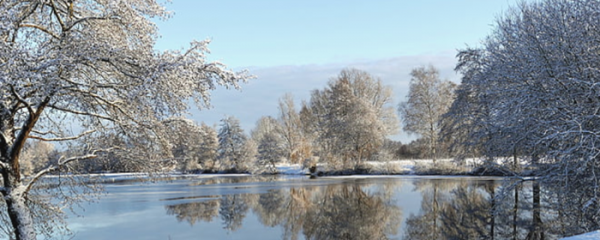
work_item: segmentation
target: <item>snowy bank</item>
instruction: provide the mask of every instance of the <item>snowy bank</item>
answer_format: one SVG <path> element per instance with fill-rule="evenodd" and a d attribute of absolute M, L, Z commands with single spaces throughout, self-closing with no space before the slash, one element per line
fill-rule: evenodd
<path fill-rule="evenodd" d="M 563 240 L 585 240 L 600 239 L 600 230 L 592 232 L 591 232 L 575 236 L 564 238 L 560 239 Z"/>
<path fill-rule="evenodd" d="M 469 168 L 457 169 L 457 168 L 451 159 L 441 159 L 437 160 L 438 164 L 436 167 L 431 159 L 419 159 L 417 160 L 397 160 L 381 162 L 375 161 L 367 161 L 363 163 L 364 170 L 363 172 L 357 171 L 355 174 L 363 175 L 368 174 L 381 174 L 385 175 L 389 174 L 400 175 L 416 175 L 414 174 L 423 175 L 454 175 L 452 174 L 446 174 L 442 173 L 436 174 L 426 174 L 429 172 L 435 172 L 436 168 L 445 168 L 453 172 L 464 172 L 471 169 Z M 304 168 L 299 164 L 280 163 L 276 164 L 277 172 L 284 175 L 304 175 L 309 174 L 308 169 Z M 347 175 L 345 174 L 339 174 L 334 170 L 330 172 L 324 164 L 318 164 L 317 172 L 327 173 L 335 175 Z M 473 160 L 468 163 L 472 164 Z M 342 170 L 339 171 L 346 173 Z"/>
<path fill-rule="evenodd" d="M 288 164 L 282 163 L 276 165 L 277 171 L 279 174 L 290 175 L 304 175 L 309 174 L 309 173 L 308 169 L 303 168 L 301 164 Z"/>

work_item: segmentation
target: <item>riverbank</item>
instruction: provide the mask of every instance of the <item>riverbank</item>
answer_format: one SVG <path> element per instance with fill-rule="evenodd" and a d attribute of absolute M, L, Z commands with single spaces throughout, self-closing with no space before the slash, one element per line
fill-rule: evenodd
<path fill-rule="evenodd" d="M 354 169 L 342 169 L 330 168 L 325 165 L 318 165 L 315 172 L 311 173 L 308 169 L 302 168 L 301 164 L 278 164 L 276 174 L 293 175 L 310 175 L 325 176 L 348 175 L 449 175 L 472 176 L 511 176 L 511 174 L 495 169 L 489 169 L 481 167 L 481 162 L 477 160 L 471 159 L 465 160 L 462 164 L 458 164 L 451 159 L 438 159 L 434 164 L 433 160 L 427 159 L 416 159 L 414 160 L 399 160 L 380 162 L 368 161 L 359 166 Z"/>
<path fill-rule="evenodd" d="M 600 239 L 600 230 L 596 231 L 595 231 L 579 235 L 563 238 L 560 239 L 562 240 L 593 240 Z"/>

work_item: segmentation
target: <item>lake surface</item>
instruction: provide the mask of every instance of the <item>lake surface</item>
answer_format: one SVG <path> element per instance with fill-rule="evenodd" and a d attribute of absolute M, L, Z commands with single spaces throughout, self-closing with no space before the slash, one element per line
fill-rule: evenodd
<path fill-rule="evenodd" d="M 83 217 L 71 216 L 68 220 L 69 227 L 74 234 L 73 239 L 272 239 L 490 239 L 492 235 L 496 239 L 524 239 L 529 236 L 543 236 L 547 239 L 555 239 L 574 229 L 568 224 L 559 224 L 555 221 L 561 214 L 551 211 L 534 210 L 531 183 L 525 183 L 521 188 L 516 188 L 502 200 L 490 198 L 503 189 L 502 179 L 465 177 L 412 177 L 408 176 L 376 177 L 322 177 L 314 179 L 303 176 L 203 176 L 199 175 L 169 181 L 150 183 L 124 181 L 105 185 L 108 194 L 95 203 L 83 204 L 84 211 L 77 212 Z M 537 194 L 539 203 L 539 187 Z"/>

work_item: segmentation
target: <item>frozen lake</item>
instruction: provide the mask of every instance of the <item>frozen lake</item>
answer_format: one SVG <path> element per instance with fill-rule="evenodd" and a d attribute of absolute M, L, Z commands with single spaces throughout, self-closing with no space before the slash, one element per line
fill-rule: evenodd
<path fill-rule="evenodd" d="M 453 238 L 472 239 L 488 238 L 492 234 L 498 239 L 511 238 L 514 234 L 520 240 L 533 233 L 536 226 L 543 226 L 545 236 L 549 239 L 557 238 L 554 227 L 548 225 L 557 215 L 546 211 L 539 220 L 531 208 L 532 196 L 529 183 L 518 189 L 502 202 L 490 199 L 501 187 L 501 179 L 464 177 L 416 177 L 406 176 L 354 177 L 324 177 L 313 179 L 303 176 L 200 176 L 188 176 L 177 180 L 153 183 L 127 182 L 106 184 L 105 188 L 108 193 L 95 203 L 83 204 L 85 211 L 79 211 L 80 217 L 71 216 L 67 221 L 75 239 L 285 239 L 447 239 Z M 491 209 L 499 209 L 493 215 Z"/>

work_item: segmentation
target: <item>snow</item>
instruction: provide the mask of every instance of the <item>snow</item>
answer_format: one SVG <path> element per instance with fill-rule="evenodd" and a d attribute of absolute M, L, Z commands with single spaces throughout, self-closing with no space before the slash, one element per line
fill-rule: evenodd
<path fill-rule="evenodd" d="M 595 231 L 579 235 L 575 236 L 567 237 L 568 238 L 563 238 L 560 240 L 585 240 L 600 239 L 600 230 L 596 231 Z"/>
<path fill-rule="evenodd" d="M 7 204 L 8 208 L 8 211 L 13 211 L 15 214 L 20 228 L 17 229 L 18 235 L 21 239 L 35 239 L 36 233 L 35 234 L 34 223 L 31 214 L 28 210 L 29 209 L 25 202 L 26 200 L 24 195 L 27 189 L 23 186 L 18 187 L 13 189 L 13 192 L 9 194 L 12 205 Z"/>
<path fill-rule="evenodd" d="M 304 175 L 309 174 L 309 173 L 308 169 L 303 169 L 301 164 L 287 164 L 281 163 L 283 164 L 278 164 L 276 165 L 277 169 L 280 174 L 289 175 Z"/>

